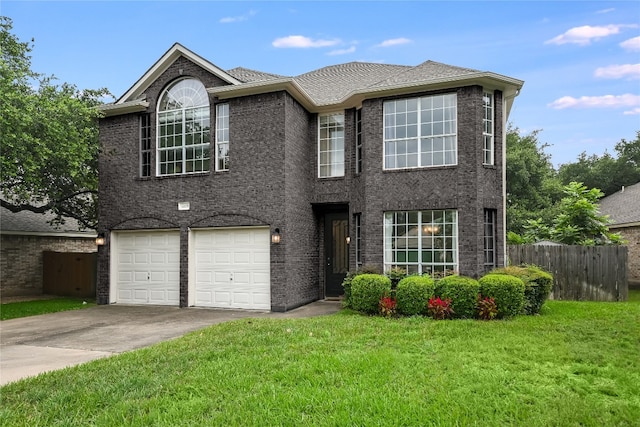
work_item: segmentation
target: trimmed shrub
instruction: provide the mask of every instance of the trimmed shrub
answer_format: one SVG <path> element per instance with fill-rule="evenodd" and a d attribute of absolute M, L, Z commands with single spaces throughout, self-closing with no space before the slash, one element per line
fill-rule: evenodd
<path fill-rule="evenodd" d="M 477 280 L 469 277 L 455 275 L 444 277 L 438 281 L 438 296 L 443 299 L 451 299 L 451 307 L 455 314 L 454 315 L 455 318 L 475 318 L 477 308 L 478 296 L 480 293 L 480 286 Z"/>
<path fill-rule="evenodd" d="M 377 266 L 373 265 L 363 265 L 359 270 L 353 271 L 349 271 L 346 276 L 342 283 L 344 291 L 343 307 L 348 308 L 352 308 L 351 295 L 351 283 L 354 277 L 363 274 L 380 274 L 380 270 Z"/>
<path fill-rule="evenodd" d="M 520 278 L 525 284 L 525 298 L 523 310 L 524 314 L 530 315 L 534 315 L 539 313 L 543 305 L 549 296 L 553 286 L 553 276 L 549 273 L 538 267 L 533 265 L 525 265 L 521 266 L 510 266 L 503 268 L 497 269 L 491 272 L 493 274 L 505 274 Z"/>
<path fill-rule="evenodd" d="M 434 294 L 434 280 L 428 276 L 409 276 L 401 280 L 398 284 L 396 290 L 397 309 L 399 314 L 408 316 L 422 314 L 426 314 L 429 300 Z"/>
<path fill-rule="evenodd" d="M 480 290 L 482 297 L 494 298 L 498 311 L 497 317 L 501 318 L 515 316 L 521 313 L 524 305 L 524 292 L 525 286 L 522 280 L 514 276 L 498 274 L 487 274 L 479 280 Z"/>
<path fill-rule="evenodd" d="M 391 291 L 391 282 L 389 278 L 385 276 L 376 274 L 359 274 L 352 279 L 351 284 L 351 307 L 355 310 L 369 314 L 374 314 L 378 313 L 379 307 L 379 303 L 382 297 L 390 295 Z"/>

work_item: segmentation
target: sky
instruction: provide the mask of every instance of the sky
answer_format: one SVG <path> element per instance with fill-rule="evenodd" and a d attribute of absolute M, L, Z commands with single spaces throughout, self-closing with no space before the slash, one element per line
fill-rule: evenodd
<path fill-rule="evenodd" d="M 602 155 L 606 150 L 613 154 L 615 144 L 622 139 L 633 140 L 640 129 L 640 1 L 451 1 L 447 2 L 425 1 L 277 1 L 181 1 L 21 1 L 1 0 L 0 14 L 13 20 L 13 33 L 22 41 L 34 40 L 31 69 L 85 89 L 106 88 L 117 98 L 126 92 L 176 41 L 225 70 L 239 66 L 282 75 L 294 76 L 326 66 L 354 61 L 409 65 L 417 65 L 427 60 L 502 74 L 526 81 L 514 104 L 509 121 L 524 134 L 539 130 L 538 138 L 556 166 L 576 161 L 580 152 Z"/>

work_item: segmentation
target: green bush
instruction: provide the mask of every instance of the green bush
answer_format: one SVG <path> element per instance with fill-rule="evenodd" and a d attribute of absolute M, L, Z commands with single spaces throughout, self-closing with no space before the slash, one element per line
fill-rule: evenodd
<path fill-rule="evenodd" d="M 428 276 L 409 276 L 399 281 L 396 290 L 396 294 L 397 310 L 399 314 L 408 316 L 422 314 L 426 314 L 429 300 L 434 294 L 434 280 Z"/>
<path fill-rule="evenodd" d="M 374 314 L 378 313 L 379 307 L 379 303 L 382 297 L 390 295 L 391 291 L 391 282 L 389 278 L 383 275 L 373 274 L 359 274 L 352 279 L 351 284 L 351 307 L 358 311 L 369 314 Z"/>
<path fill-rule="evenodd" d="M 451 300 L 451 307 L 454 312 L 454 318 L 475 318 L 477 309 L 478 296 L 480 293 L 480 286 L 477 280 L 466 276 L 451 275 L 438 280 L 438 296 L 442 298 Z"/>
<path fill-rule="evenodd" d="M 525 283 L 524 305 L 523 310 L 524 314 L 530 315 L 534 315 L 539 313 L 543 305 L 549 296 L 553 286 L 553 276 L 549 273 L 534 265 L 524 265 L 522 266 L 510 266 L 503 268 L 497 269 L 491 272 L 493 274 L 505 274 L 520 278 Z"/>
<path fill-rule="evenodd" d="M 494 299 L 498 309 L 498 317 L 501 318 L 515 316 L 521 313 L 524 305 L 524 292 L 525 286 L 522 280 L 514 276 L 498 274 L 487 274 L 479 280 L 481 297 L 495 298 Z"/>
<path fill-rule="evenodd" d="M 377 266 L 371 265 L 364 265 L 358 270 L 354 271 L 350 271 L 346 274 L 345 278 L 342 283 L 344 291 L 343 307 L 348 308 L 352 308 L 351 295 L 351 283 L 354 277 L 363 274 L 380 274 L 380 270 Z"/>

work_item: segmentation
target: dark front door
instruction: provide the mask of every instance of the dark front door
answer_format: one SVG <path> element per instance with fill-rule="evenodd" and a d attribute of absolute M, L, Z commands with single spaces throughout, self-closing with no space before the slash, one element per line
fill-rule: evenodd
<path fill-rule="evenodd" d="M 348 233 L 348 213 L 329 213 L 325 215 L 325 236 L 324 240 L 325 246 L 325 297 L 336 297 L 343 294 L 342 282 L 345 277 L 349 267 L 349 253 L 347 241 Z"/>

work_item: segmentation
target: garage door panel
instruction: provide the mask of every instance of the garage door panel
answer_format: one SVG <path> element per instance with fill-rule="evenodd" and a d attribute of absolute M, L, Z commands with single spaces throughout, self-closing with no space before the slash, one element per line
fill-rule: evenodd
<path fill-rule="evenodd" d="M 198 306 L 223 307 L 253 309 L 270 309 L 270 236 L 268 228 L 262 229 L 246 229 L 200 230 L 194 231 L 194 247 L 196 264 L 195 303 Z"/>
<path fill-rule="evenodd" d="M 116 302 L 136 304 L 179 305 L 179 259 L 180 236 L 178 231 L 165 231 L 161 232 L 149 231 L 140 231 L 138 232 L 121 232 L 116 234 L 115 245 L 117 265 Z"/>

